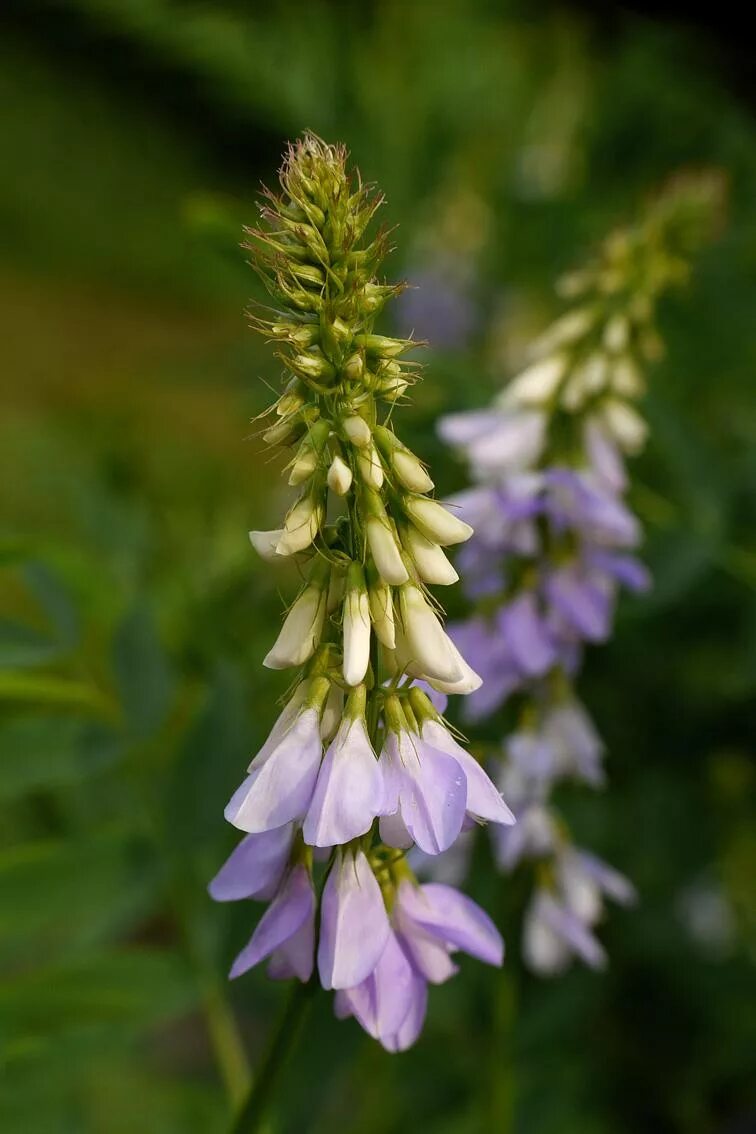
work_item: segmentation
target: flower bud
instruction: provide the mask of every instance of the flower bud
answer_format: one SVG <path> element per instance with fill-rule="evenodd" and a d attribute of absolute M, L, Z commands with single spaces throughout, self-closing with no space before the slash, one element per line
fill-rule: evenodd
<path fill-rule="evenodd" d="M 309 547 L 317 535 L 324 518 L 324 506 L 319 492 L 311 491 L 299 499 L 290 510 L 285 518 L 283 534 L 276 547 L 276 554 L 283 556 L 292 555 Z"/>
<path fill-rule="evenodd" d="M 453 566 L 437 543 L 429 540 L 419 531 L 411 525 L 406 525 L 402 531 L 402 543 L 411 556 L 421 578 L 426 583 L 438 585 L 450 585 L 457 581 L 459 577 Z"/>
<path fill-rule="evenodd" d="M 371 489 L 364 489 L 361 498 L 362 506 L 365 517 L 365 529 L 368 545 L 375 564 L 382 578 L 391 585 L 399 585 L 407 581 L 409 576 L 402 559 L 400 547 L 380 496 Z"/>
<path fill-rule="evenodd" d="M 264 666 L 270 669 L 282 669 L 301 665 L 311 657 L 319 643 L 325 619 L 327 586 L 330 566 L 321 560 L 312 572 L 310 579 L 288 612 L 276 642 L 263 661 Z"/>
<path fill-rule="evenodd" d="M 512 380 L 506 388 L 500 400 L 501 404 L 525 406 L 539 406 L 548 402 L 555 394 L 564 375 L 567 361 L 563 355 L 558 354 L 546 357 L 532 364 Z"/>
<path fill-rule="evenodd" d="M 351 486 L 353 478 L 352 471 L 340 455 L 337 454 L 333 459 L 329 468 L 327 476 L 327 483 L 329 488 L 338 496 L 345 496 L 348 492 Z"/>
<path fill-rule="evenodd" d="M 318 421 L 307 433 L 301 443 L 299 449 L 291 467 L 289 482 L 290 486 L 297 486 L 309 478 L 317 469 L 321 455 L 330 434 L 330 426 L 328 422 Z"/>
<path fill-rule="evenodd" d="M 363 570 L 359 563 L 353 562 L 347 572 L 346 594 L 343 611 L 343 672 L 346 683 L 351 686 L 359 685 L 363 680 L 367 671 L 370 655 L 370 618 L 368 596 Z"/>
<path fill-rule="evenodd" d="M 341 423 L 344 434 L 348 441 L 358 448 L 364 448 L 371 444 L 372 436 L 370 427 L 364 419 L 356 415 L 352 415 L 344 418 Z"/>
<path fill-rule="evenodd" d="M 349 381 L 357 381 L 361 380 L 365 369 L 363 356 L 359 353 L 354 353 L 344 364 L 342 368 L 342 376 Z"/>
<path fill-rule="evenodd" d="M 391 589 L 380 576 L 374 568 L 370 579 L 368 592 L 370 616 L 374 631 L 381 644 L 390 650 L 395 649 L 395 625 L 394 620 L 393 597 Z"/>
<path fill-rule="evenodd" d="M 383 467 L 376 446 L 372 443 L 357 452 L 357 462 L 360 474 L 364 482 L 372 488 L 378 490 L 382 487 L 384 480 Z"/>
<path fill-rule="evenodd" d="M 434 487 L 433 482 L 421 462 L 414 453 L 403 445 L 391 430 L 379 425 L 374 431 L 375 440 L 380 451 L 402 485 L 410 491 L 421 493 L 428 492 Z"/>
<path fill-rule="evenodd" d="M 640 451 L 644 444 L 648 433 L 648 428 L 641 415 L 625 402 L 618 399 L 611 398 L 606 400 L 601 407 L 600 413 L 608 429 L 618 443 L 626 452 L 633 453 Z"/>
<path fill-rule="evenodd" d="M 419 588 L 408 582 L 399 589 L 399 597 L 402 631 L 408 656 L 428 678 L 454 683 L 460 680 L 463 674 L 457 655 L 437 616 Z"/>
<path fill-rule="evenodd" d="M 437 501 L 421 496 L 406 497 L 404 502 L 405 510 L 409 518 L 426 538 L 443 546 L 464 542 L 473 534 L 473 527 L 456 517 Z"/>

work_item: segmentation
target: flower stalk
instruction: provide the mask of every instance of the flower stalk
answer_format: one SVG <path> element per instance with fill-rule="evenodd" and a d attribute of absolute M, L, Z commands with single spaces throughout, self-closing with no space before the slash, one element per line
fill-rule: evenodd
<path fill-rule="evenodd" d="M 528 860 L 533 866 L 535 889 L 524 919 L 523 951 L 525 963 L 543 975 L 559 973 L 576 957 L 596 969 L 605 965 L 606 955 L 595 934 L 606 896 L 625 905 L 635 898 L 631 884 L 606 864 L 574 846 L 566 824 L 551 800 L 559 783 L 570 778 L 597 787 L 603 783 L 603 743 L 573 690 L 586 645 L 606 641 L 612 632 L 617 595 L 621 588 L 644 592 L 651 584 L 647 570 L 634 555 L 642 530 L 626 499 L 628 480 L 624 459 L 641 451 L 649 430 L 636 405 L 645 390 L 646 370 L 664 349 L 653 318 L 660 298 L 670 288 L 688 280 L 691 256 L 708 236 L 721 210 L 723 186 L 718 174 L 706 173 L 676 178 L 649 206 L 636 225 L 610 234 L 591 263 L 561 279 L 558 290 L 572 305 L 534 342 L 527 367 L 511 380 L 489 409 L 447 416 L 440 424 L 441 436 L 467 457 L 474 484 L 455 499 L 460 523 L 469 521 L 476 533 L 456 559 L 473 611 L 471 617 L 451 628 L 451 637 L 485 679 L 467 700 L 467 720 L 487 718 L 507 704 L 516 724 L 493 759 L 496 782 L 515 809 L 517 825 L 494 828 L 495 858 L 506 873 Z"/>
<path fill-rule="evenodd" d="M 385 231 L 369 232 L 383 197 L 348 169 L 346 151 L 307 134 L 288 150 L 280 175 L 280 193 L 265 191 L 260 226 L 247 230 L 250 259 L 272 297 L 272 307 L 254 309 L 251 326 L 274 343 L 283 371 L 281 394 L 263 416 L 262 441 L 286 455 L 285 476 L 296 494 L 277 529 L 249 534 L 254 549 L 270 563 L 294 557 L 305 579 L 263 664 L 272 669 L 295 669 L 294 689 L 224 814 L 245 836 L 209 887 L 218 901 L 248 897 L 269 903 L 230 973 L 234 978 L 266 959 L 269 976 L 333 990 L 336 1015 L 351 1016 L 390 1052 L 414 1044 L 423 1026 L 429 984 L 442 983 L 457 971 L 451 955 L 461 950 L 494 966 L 503 963 L 503 942 L 494 924 L 473 902 L 451 887 L 417 883 L 404 855 L 413 844 L 434 855 L 450 847 L 464 827 L 479 823 L 511 824 L 515 819 L 486 773 L 453 737 L 442 716 L 448 694 L 475 691 L 481 680 L 448 636 L 440 607 L 427 587 L 457 580 L 442 547 L 467 541 L 473 529 L 431 496 L 434 484 L 423 462 L 402 442 L 393 427 L 397 409 L 420 374 L 411 353 L 418 343 L 377 333 L 374 322 L 403 286 L 381 282 L 378 272 L 389 245 Z M 271 1086 L 258 1080 L 256 1094 L 242 1113 L 237 1129 L 253 1129 Z M 274 1075 L 287 1045 L 277 1038 L 262 1075 Z"/>

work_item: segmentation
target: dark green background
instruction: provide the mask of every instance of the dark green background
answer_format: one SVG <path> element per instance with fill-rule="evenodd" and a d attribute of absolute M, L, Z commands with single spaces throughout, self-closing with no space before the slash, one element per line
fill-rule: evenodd
<path fill-rule="evenodd" d="M 258 972 L 228 987 L 224 975 L 260 907 L 214 907 L 204 886 L 234 842 L 221 809 L 271 722 L 287 679 L 260 667 L 293 578 L 260 567 L 246 541 L 246 528 L 273 525 L 286 497 L 249 424 L 278 376 L 272 358 L 245 328 L 242 311 L 256 284 L 238 248 L 241 223 L 253 221 L 258 180 L 272 181 L 285 141 L 306 126 L 349 145 L 365 176 L 387 191 L 386 222 L 398 225 L 393 274 L 435 271 L 466 290 L 478 313 L 478 331 L 455 350 L 428 352 L 426 380 L 397 422 L 446 490 L 462 484 L 462 472 L 434 440 L 433 421 L 442 410 L 484 404 L 516 362 L 522 342 L 558 310 L 551 282 L 672 172 L 689 165 L 723 167 L 731 182 L 725 231 L 700 257 L 689 290 L 664 301 L 659 320 L 669 351 L 651 375 L 649 452 L 636 464 L 633 502 L 649 531 L 644 553 L 657 579 L 652 595 L 622 604 L 615 642 L 591 656 L 582 691 L 609 744 L 609 791 L 564 799 L 579 837 L 633 877 L 642 896 L 636 911 L 611 911 L 604 934 L 613 963 L 603 977 L 576 969 L 559 981 L 539 982 L 518 973 L 517 885 L 494 876 L 484 841 L 477 849 L 471 891 L 497 913 L 511 956 L 501 976 L 467 961 L 456 981 L 434 992 L 423 1041 L 403 1057 L 387 1056 L 351 1023 L 334 1022 L 328 996 L 317 1000 L 270 1122 L 272 1132 L 501 1132 L 513 1082 L 519 1134 L 747 1134 L 754 1129 L 754 764 L 756 664 L 756 128 L 722 51 L 702 32 L 620 15 L 600 28 L 571 9 L 479 0 L 366 5 L 189 3 L 166 0 L 33 0 L 11 6 L 0 42 L 0 333 L 2 532 L 0 651 L 0 1128 L 10 1134 L 210 1134 L 227 1128 L 231 1104 L 222 1080 L 243 1086 L 235 1019 L 254 1067 L 286 993 Z"/>

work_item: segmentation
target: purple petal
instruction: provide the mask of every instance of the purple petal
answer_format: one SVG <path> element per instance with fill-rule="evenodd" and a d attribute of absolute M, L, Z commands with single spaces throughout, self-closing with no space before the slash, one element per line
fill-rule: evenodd
<path fill-rule="evenodd" d="M 303 825 L 303 835 L 306 843 L 313 846 L 324 847 L 344 844 L 368 831 L 381 807 L 383 778 L 377 759 L 368 739 L 364 722 L 358 719 L 344 721 L 328 749 L 321 765 L 311 803 Z"/>
<path fill-rule="evenodd" d="M 396 1034 L 392 1036 L 381 1037 L 381 1043 L 389 1052 L 400 1052 L 406 1050 L 414 1044 L 419 1036 L 425 1019 L 427 1004 L 427 984 L 420 976 L 414 976 L 410 990 L 408 1011 L 400 1028 Z"/>
<path fill-rule="evenodd" d="M 625 905 L 632 905 L 637 899 L 637 893 L 633 885 L 628 878 L 596 856 L 583 850 L 574 852 L 581 868 L 598 886 L 602 892 L 620 904 Z"/>
<path fill-rule="evenodd" d="M 298 931 L 272 953 L 266 973 L 270 979 L 279 980 L 297 978 L 306 983 L 311 977 L 314 965 L 315 928 L 314 916 L 306 919 Z"/>
<path fill-rule="evenodd" d="M 459 835 L 465 814 L 467 791 L 465 775 L 456 759 L 426 744 L 415 734 L 402 733 L 392 755 L 392 763 L 399 786 L 398 801 L 402 819 L 417 845 L 428 854 L 437 854 L 447 849 Z"/>
<path fill-rule="evenodd" d="M 234 795 L 224 811 L 227 820 L 242 830 L 257 833 L 279 827 L 293 820 L 301 820 L 307 812 L 316 782 L 322 751 L 319 727 L 319 715 L 315 709 L 306 709 L 298 718 L 263 764 L 251 773 Z"/>
<path fill-rule="evenodd" d="M 556 661 L 556 653 L 543 620 L 539 614 L 536 596 L 530 591 L 526 591 L 510 602 L 500 613 L 498 619 L 499 625 L 516 664 L 525 674 L 532 677 L 544 674 Z"/>
<path fill-rule="evenodd" d="M 393 932 L 390 932 L 383 952 L 374 970 L 361 984 L 344 992 L 343 997 L 349 1008 L 364 1030 L 374 1038 L 382 1041 L 397 1034 L 409 1012 L 414 975 L 412 969 Z"/>
<path fill-rule="evenodd" d="M 597 969 L 605 968 L 606 954 L 599 942 L 585 925 L 569 911 L 557 903 L 549 894 L 541 893 L 539 915 L 545 925 L 568 945 L 572 951 L 590 967 Z"/>
<path fill-rule="evenodd" d="M 439 722 L 430 720 L 424 723 L 421 734 L 432 746 L 453 756 L 461 766 L 467 780 L 467 794 L 466 809 L 468 813 L 479 819 L 498 823 L 511 824 L 515 823 L 515 818 L 496 787 L 480 764 L 456 742 L 447 730 Z"/>
<path fill-rule="evenodd" d="M 293 836 L 293 825 L 287 824 L 270 831 L 248 835 L 240 842 L 210 883 L 208 889 L 212 898 L 217 901 L 231 901 L 253 897 L 263 900 L 270 900 L 277 890 L 288 860 Z"/>
<path fill-rule="evenodd" d="M 606 639 L 610 630 L 612 607 L 612 595 L 594 582 L 588 581 L 576 565 L 556 569 L 548 578 L 546 587 L 549 600 L 566 621 L 583 637 L 590 641 L 598 642 Z"/>
<path fill-rule="evenodd" d="M 249 943 L 236 958 L 229 975 L 232 979 L 247 971 L 279 948 L 302 929 L 306 922 L 314 918 L 315 900 L 308 871 L 304 866 L 297 866 L 290 873 L 278 895 L 263 915 Z"/>
<path fill-rule="evenodd" d="M 428 883 L 418 888 L 406 882 L 400 885 L 397 899 L 401 904 L 403 914 L 428 933 L 453 946 L 489 964 L 499 966 L 503 963 L 504 945 L 501 936 L 489 916 L 468 897 L 452 887 L 437 883 Z"/>
<path fill-rule="evenodd" d="M 375 968 L 386 944 L 390 929 L 381 890 L 365 854 L 359 851 L 354 855 L 347 853 L 339 855 L 326 882 L 322 899 L 318 965 L 323 988 L 347 989 L 360 984 Z"/>

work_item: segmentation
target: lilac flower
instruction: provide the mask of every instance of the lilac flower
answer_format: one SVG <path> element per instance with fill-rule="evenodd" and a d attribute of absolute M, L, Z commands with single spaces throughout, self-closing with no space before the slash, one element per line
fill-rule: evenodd
<path fill-rule="evenodd" d="M 459 949 L 489 964 L 501 966 L 505 949 L 501 937 L 490 918 L 471 900 L 451 886 L 432 883 L 418 886 L 406 879 L 398 884 L 392 915 L 392 926 L 382 953 L 372 971 L 357 986 L 337 992 L 335 1008 L 338 1017 L 353 1015 L 365 1030 L 390 1051 L 404 1050 L 416 1040 L 424 1021 L 428 983 L 441 984 L 454 975 L 457 969 L 450 957 Z"/>
<path fill-rule="evenodd" d="M 381 835 L 389 845 L 407 846 L 406 835 L 428 854 L 437 854 L 448 848 L 460 833 L 466 809 L 467 781 L 459 762 L 451 756 L 423 742 L 419 735 L 402 729 L 388 732 L 380 757 L 384 788 L 383 805 L 386 815 L 381 820 Z M 401 824 L 391 819 L 398 814 Z"/>
<path fill-rule="evenodd" d="M 364 717 L 365 693 L 362 687 L 350 695 L 344 718 L 323 759 L 303 826 L 303 836 L 308 846 L 327 847 L 344 844 L 366 833 L 383 807 L 383 780 L 377 758 L 369 741 Z"/>
<path fill-rule="evenodd" d="M 495 409 L 448 415 L 439 423 L 439 433 L 447 443 L 464 449 L 476 478 L 481 480 L 532 467 L 537 461 L 544 447 L 546 436 L 547 417 L 541 410 Z"/>
<path fill-rule="evenodd" d="M 364 852 L 339 851 L 326 883 L 322 896 L 320 935 L 318 950 L 318 968 L 322 986 L 327 989 L 346 989 L 361 983 L 374 969 L 380 958 L 389 936 L 389 923 L 380 887 Z"/>
<path fill-rule="evenodd" d="M 263 749 L 264 757 L 253 761 L 249 775 L 232 797 L 224 812 L 227 820 L 240 829 L 253 834 L 273 829 L 295 820 L 301 821 L 309 808 L 318 775 L 322 752 L 320 729 L 320 716 L 328 685 L 326 681 L 326 690 L 319 690 L 320 704 L 304 707 L 289 728 L 269 752 Z"/>
<path fill-rule="evenodd" d="M 450 886 L 434 883 L 417 886 L 406 880 L 398 887 L 394 915 L 394 922 L 405 951 L 409 956 L 415 969 L 431 983 L 442 983 L 457 971 L 449 961 L 449 956 L 458 949 L 484 962 L 498 967 L 503 963 L 504 949 L 500 934 L 487 914 L 464 894 Z"/>
<path fill-rule="evenodd" d="M 368 1034 L 379 1041 L 387 1051 L 396 1052 L 405 1050 L 416 1041 L 424 1022 L 427 1000 L 427 982 L 412 967 L 394 932 L 390 931 L 386 945 L 373 971 L 358 986 L 336 992 L 335 1012 L 341 1019 L 352 1014 Z"/>
<path fill-rule="evenodd" d="M 231 978 L 238 977 L 267 957 L 271 957 L 271 974 L 277 977 L 294 976 L 305 982 L 311 977 L 314 960 L 314 923 L 315 899 L 308 870 L 301 864 L 292 869 L 275 898 L 262 917 L 249 943 L 236 958 L 230 973 Z"/>
<path fill-rule="evenodd" d="M 209 892 L 215 901 L 231 901 L 247 898 L 270 900 L 276 892 L 283 875 L 291 849 L 293 834 L 293 824 L 287 824 L 270 831 L 247 835 L 236 847 L 209 885 Z"/>
<path fill-rule="evenodd" d="M 537 890 L 526 913 L 523 929 L 523 957 L 530 968 L 542 976 L 556 975 L 564 971 L 575 956 L 592 968 L 601 969 L 606 965 L 606 953 L 587 925 L 564 905 L 559 903 L 547 890 Z"/>

